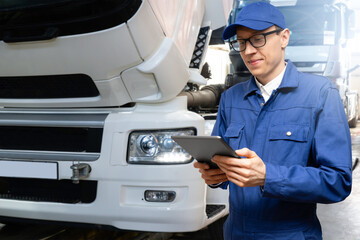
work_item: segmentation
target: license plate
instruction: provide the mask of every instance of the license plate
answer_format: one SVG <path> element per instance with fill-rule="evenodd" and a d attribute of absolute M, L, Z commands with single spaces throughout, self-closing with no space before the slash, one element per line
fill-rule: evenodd
<path fill-rule="evenodd" d="M 58 164 L 55 162 L 46 162 L 26 161 L 12 161 L 0 160 L 0 177 L 10 177 L 27 178 L 50 179 L 58 179 Z"/>

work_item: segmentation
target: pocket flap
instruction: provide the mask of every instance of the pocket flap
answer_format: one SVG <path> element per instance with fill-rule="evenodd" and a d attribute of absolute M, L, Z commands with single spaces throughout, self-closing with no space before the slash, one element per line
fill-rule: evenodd
<path fill-rule="evenodd" d="M 238 123 L 231 123 L 227 129 L 224 135 L 224 136 L 229 138 L 233 137 L 237 137 L 239 136 L 241 131 L 243 130 L 244 126 L 244 124 Z"/>
<path fill-rule="evenodd" d="M 308 126 L 288 125 L 278 125 L 276 126 L 272 126 L 270 130 L 270 135 L 269 139 L 272 140 L 289 140 L 301 142 L 306 142 L 308 138 L 309 131 L 309 127 Z"/>

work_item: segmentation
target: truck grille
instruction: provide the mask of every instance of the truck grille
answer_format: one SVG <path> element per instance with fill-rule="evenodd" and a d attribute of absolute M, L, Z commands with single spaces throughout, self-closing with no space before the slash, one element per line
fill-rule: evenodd
<path fill-rule="evenodd" d="M 18 159 L 69 161 L 95 161 L 100 157 L 102 138 L 105 120 L 109 113 L 105 112 L 100 113 L 82 112 L 77 113 L 61 111 L 57 112 L 42 111 L 4 110 L 0 113 L 0 159 Z"/>
<path fill-rule="evenodd" d="M 53 180 L 17 178 L 0 178 L 0 199 L 9 199 L 25 201 L 50 202 L 55 202 L 72 204 L 77 203 L 90 203 L 95 200 L 97 191 L 97 181 L 81 181 L 77 184 L 73 184 L 71 180 Z"/>
<path fill-rule="evenodd" d="M 60 98 L 75 98 L 96 97 L 100 94 L 92 79 L 88 75 L 82 74 L 71 74 L 69 75 L 59 75 L 37 76 L 11 77 L 0 77 L 0 98 L 7 99 L 42 99 L 49 98 L 47 99 Z"/>

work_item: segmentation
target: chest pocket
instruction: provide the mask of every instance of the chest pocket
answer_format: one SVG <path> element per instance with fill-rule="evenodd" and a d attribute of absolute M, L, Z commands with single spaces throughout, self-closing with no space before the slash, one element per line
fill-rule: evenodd
<path fill-rule="evenodd" d="M 299 142 L 307 142 L 308 137 L 309 133 L 309 128 L 308 126 L 290 125 L 279 125 L 271 127 L 270 131 L 269 138 L 270 141 L 281 140 L 287 140 Z"/>
<path fill-rule="evenodd" d="M 227 129 L 224 135 L 230 146 L 235 150 L 239 149 L 240 141 L 243 134 L 245 124 L 237 123 L 231 123 Z"/>
<path fill-rule="evenodd" d="M 290 125 L 278 125 L 270 127 L 269 138 L 269 144 L 268 148 L 270 152 L 268 161 L 281 165 L 290 166 L 296 164 L 305 166 L 307 164 L 311 143 L 310 145 L 308 141 L 309 137 L 309 132 L 310 128 L 308 126 Z"/>

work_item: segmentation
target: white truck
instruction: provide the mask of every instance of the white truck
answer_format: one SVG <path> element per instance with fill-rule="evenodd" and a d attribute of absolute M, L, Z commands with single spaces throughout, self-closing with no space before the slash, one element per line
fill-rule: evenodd
<path fill-rule="evenodd" d="M 191 86 L 205 84 L 204 78 L 199 74 L 212 30 L 226 25 L 227 9 L 226 1 L 214 0 L 52 0 L 35 0 L 31 1 L 1 1 L 0 7 L 0 126 L 0 222 L 7 222 L 25 220 L 67 222 L 112 226 L 121 229 L 148 231 L 175 232 L 196 231 L 224 217 L 228 212 L 228 195 L 227 191 L 210 189 L 193 166 L 193 158 L 171 140 L 171 135 L 205 135 L 205 120 L 200 114 L 187 110 L 187 97 L 179 96 L 189 81 Z"/>
<path fill-rule="evenodd" d="M 358 119 L 359 111 L 359 97 L 357 91 L 350 89 L 350 72 L 357 68 L 350 65 L 350 53 L 347 47 L 348 41 L 354 37 L 354 11 L 348 8 L 348 0 L 263 0 L 272 4 L 277 7 L 284 14 L 287 25 L 291 32 L 290 41 L 285 52 L 285 58 L 291 60 L 300 71 L 323 75 L 329 78 L 337 87 L 341 96 L 350 127 L 355 127 Z M 234 21 L 236 15 L 242 7 L 249 3 L 260 1 L 258 0 L 236 0 L 229 19 L 230 23 Z M 246 73 L 248 73 L 246 67 L 238 63 L 241 59 L 235 54 L 229 53 L 235 64 L 243 67 L 235 67 L 235 75 L 246 75 L 240 81 L 247 78 Z"/>

